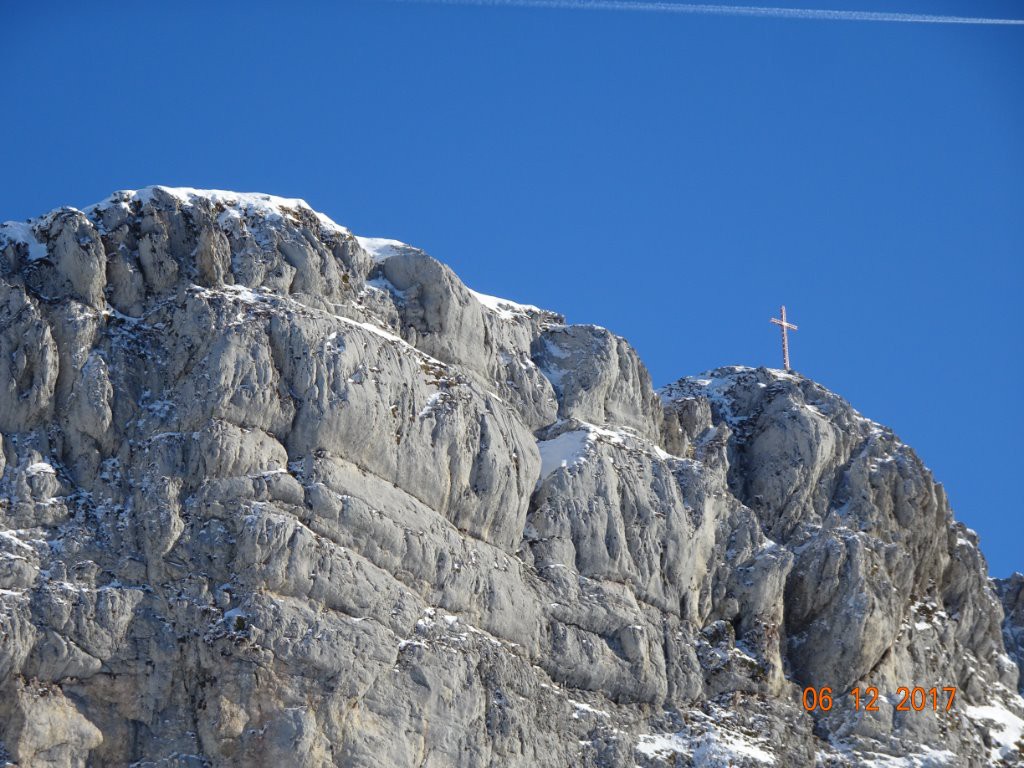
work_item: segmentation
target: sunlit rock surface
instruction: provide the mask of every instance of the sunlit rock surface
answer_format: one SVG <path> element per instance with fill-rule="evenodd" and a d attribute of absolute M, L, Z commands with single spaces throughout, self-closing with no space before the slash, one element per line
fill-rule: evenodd
<path fill-rule="evenodd" d="M 0 228 L 0 758 L 21 766 L 957 766 L 1013 765 L 1019 758 L 1024 703 L 1017 694 L 1023 618 L 1019 576 L 993 586 L 974 534 L 953 520 L 943 491 L 911 449 L 837 396 L 796 374 L 727 367 L 656 390 L 630 344 L 601 327 L 569 325 L 556 313 L 471 292 L 446 265 L 401 242 L 356 237 L 298 199 L 153 187 L 117 194 L 84 212 L 69 208 Z M 901 687 L 958 688 L 951 710 L 897 711 Z M 800 702 L 806 686 L 833 689 L 831 711 L 806 712 Z M 854 711 L 850 688 L 880 690 L 876 712 Z"/>

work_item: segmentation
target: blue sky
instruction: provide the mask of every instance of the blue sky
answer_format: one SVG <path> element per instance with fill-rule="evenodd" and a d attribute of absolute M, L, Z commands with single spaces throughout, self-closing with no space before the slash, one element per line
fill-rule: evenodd
<path fill-rule="evenodd" d="M 394 237 L 421 246 L 450 265 L 475 289 L 557 309 L 571 321 L 601 323 L 637 346 L 658 384 L 723 364 L 779 365 L 778 336 L 768 320 L 784 302 L 800 329 L 792 339 L 793 366 L 848 398 L 865 415 L 893 426 L 943 481 L 958 517 L 979 532 L 994 575 L 1024 569 L 1024 513 L 1020 497 L 1024 226 L 1024 29 L 395 4 L 365 1 L 336 3 L 52 4 L 7 3 L 1 10 L 0 86 L 5 110 L 0 125 L 0 219 L 22 219 L 65 203 L 81 207 L 119 189 L 158 183 L 300 196 L 359 234 Z M 850 3 L 788 3 L 794 6 L 1002 16 L 1022 15 L 1017 1 Z"/>

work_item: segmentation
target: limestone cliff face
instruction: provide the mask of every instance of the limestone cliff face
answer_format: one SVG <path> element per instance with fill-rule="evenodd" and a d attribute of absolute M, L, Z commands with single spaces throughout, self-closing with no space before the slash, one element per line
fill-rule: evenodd
<path fill-rule="evenodd" d="M 84 211 L 63 209 L 0 231 L 0 760 L 23 766 L 846 766 L 983 766 L 1018 762 L 1024 703 L 1017 694 L 1021 601 L 1013 582 L 1000 586 L 1007 621 L 973 534 L 953 520 L 943 492 L 910 448 L 812 381 L 777 371 L 727 367 L 656 391 L 629 343 L 599 327 L 567 325 L 554 313 L 473 293 L 444 265 L 404 243 L 358 238 L 298 200 L 152 187 L 118 194 Z M 951 711 L 897 712 L 899 686 L 958 687 Z M 804 686 L 832 687 L 836 703 L 830 712 L 804 712 Z M 879 688 L 878 712 L 853 711 L 851 687 Z"/>
<path fill-rule="evenodd" d="M 1006 579 L 996 580 L 996 589 L 1001 599 L 1005 613 L 1003 628 L 1004 641 L 1008 652 L 1022 671 L 1019 682 L 1019 690 L 1024 694 L 1024 574 L 1016 573 Z"/>

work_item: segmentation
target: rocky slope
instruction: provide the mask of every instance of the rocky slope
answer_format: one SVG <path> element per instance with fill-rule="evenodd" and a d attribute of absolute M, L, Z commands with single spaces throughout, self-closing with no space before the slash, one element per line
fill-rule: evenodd
<path fill-rule="evenodd" d="M 554 313 L 473 293 L 443 264 L 402 243 L 358 238 L 296 199 L 151 187 L 117 194 L 84 212 L 69 208 L 0 229 L 0 760 L 23 766 L 977 766 L 1018 764 L 1024 702 L 1017 694 L 1020 614 L 1020 583 L 1001 586 L 1008 624 L 973 533 L 953 520 L 943 492 L 910 448 L 812 381 L 776 370 L 725 368 L 656 391 L 632 347 L 601 327 L 567 325 Z M 899 686 L 958 687 L 952 709 L 897 712 Z M 805 686 L 832 688 L 832 710 L 806 712 L 800 702 Z M 852 687 L 880 689 L 876 712 L 854 711 Z"/>

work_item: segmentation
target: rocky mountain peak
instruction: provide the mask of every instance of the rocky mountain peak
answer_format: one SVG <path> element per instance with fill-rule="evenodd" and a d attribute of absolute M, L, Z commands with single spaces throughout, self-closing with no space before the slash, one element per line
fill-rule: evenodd
<path fill-rule="evenodd" d="M 1021 577 L 991 583 L 975 534 L 954 520 L 941 487 L 909 446 L 813 381 L 782 371 L 728 366 L 656 390 L 629 342 L 601 327 L 569 324 L 557 313 L 473 292 L 444 264 L 401 242 L 358 237 L 298 200 L 255 194 L 152 187 L 0 228 L 0 761 L 26 766 L 408 766 L 1009 766 L 1020 760 L 1024 702 L 1019 695 Z M 806 709 L 806 688 L 831 689 L 834 707 Z M 902 707 L 900 688 L 925 692 L 923 711 Z M 956 688 L 955 701 L 932 705 L 932 689 Z M 877 688 L 876 710 L 854 703 Z"/>

